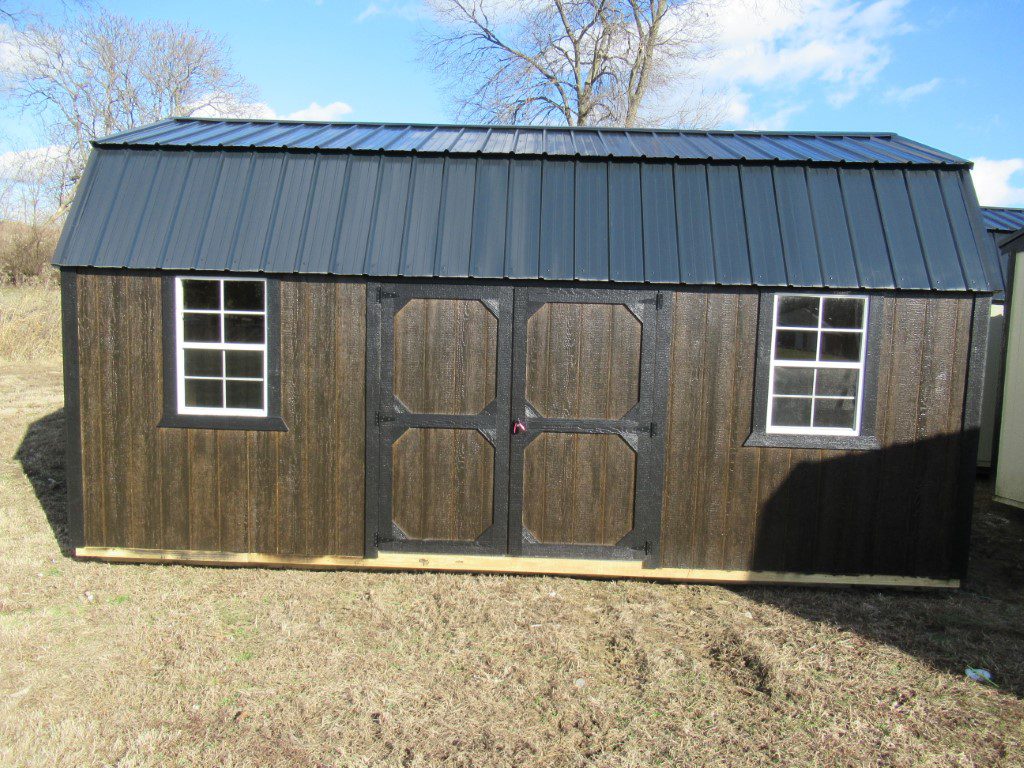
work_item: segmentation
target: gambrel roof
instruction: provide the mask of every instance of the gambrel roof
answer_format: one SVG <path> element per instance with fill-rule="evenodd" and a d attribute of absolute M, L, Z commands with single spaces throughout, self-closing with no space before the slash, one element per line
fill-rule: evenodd
<path fill-rule="evenodd" d="M 495 278 L 684 284 L 989 291 L 983 253 L 988 243 L 966 161 L 892 134 L 806 134 L 275 122 L 178 119 L 97 141 L 55 259 L 58 265 L 392 277 Z"/>

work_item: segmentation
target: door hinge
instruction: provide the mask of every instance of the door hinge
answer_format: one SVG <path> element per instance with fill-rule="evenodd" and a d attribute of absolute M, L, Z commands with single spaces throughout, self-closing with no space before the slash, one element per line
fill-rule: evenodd
<path fill-rule="evenodd" d="M 643 549 L 645 556 L 650 556 L 652 550 L 652 546 L 650 541 L 645 541 Z"/>
<path fill-rule="evenodd" d="M 391 415 L 378 411 L 375 414 L 375 420 L 377 425 L 380 426 L 386 423 L 394 422 L 395 417 Z"/>
<path fill-rule="evenodd" d="M 378 547 L 382 544 L 392 540 L 381 535 L 380 530 L 374 532 L 374 546 Z"/>
<path fill-rule="evenodd" d="M 656 294 L 655 304 L 657 309 L 662 309 L 664 302 L 664 294 L 660 292 Z"/>
<path fill-rule="evenodd" d="M 378 303 L 382 302 L 384 299 L 397 297 L 397 293 L 389 291 L 385 291 L 382 287 L 378 286 L 376 293 L 376 298 Z"/>

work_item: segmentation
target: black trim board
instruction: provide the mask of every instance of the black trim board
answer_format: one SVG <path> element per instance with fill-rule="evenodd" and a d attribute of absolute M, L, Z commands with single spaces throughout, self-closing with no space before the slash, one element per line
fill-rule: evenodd
<path fill-rule="evenodd" d="M 365 289 L 365 373 L 364 464 L 364 558 L 378 557 L 377 543 L 379 536 L 378 524 L 380 448 L 380 437 L 376 419 L 380 397 L 380 362 L 382 305 L 378 298 L 382 289 L 380 284 L 367 282 Z"/>
<path fill-rule="evenodd" d="M 78 275 L 76 269 L 62 268 L 60 272 L 61 287 L 62 335 L 64 398 L 66 504 L 68 545 L 73 549 L 84 546 L 83 478 L 82 467 L 82 432 L 81 428 L 77 283 Z"/>
<path fill-rule="evenodd" d="M 767 433 L 766 428 L 770 366 L 771 342 L 774 302 L 776 295 L 823 294 L 820 290 L 807 291 L 775 290 L 761 292 L 759 296 L 757 342 L 752 420 L 752 430 L 743 446 L 809 449 L 853 450 L 873 450 L 881 447 L 876 432 L 878 365 L 882 339 L 882 329 L 877 320 L 879 309 L 879 294 L 869 294 L 846 291 L 830 291 L 827 295 L 861 297 L 868 299 L 868 333 L 861 408 L 861 434 L 856 436 Z"/>
<path fill-rule="evenodd" d="M 177 409 L 177 381 L 175 301 L 175 280 L 180 274 L 163 274 L 161 283 L 163 395 L 163 416 L 157 426 L 163 428 L 186 428 L 261 431 L 287 431 L 287 426 L 281 415 L 281 391 L 280 280 L 256 274 L 253 278 L 264 279 L 266 287 L 267 383 L 267 417 L 255 417 L 178 414 Z M 216 277 L 216 275 L 195 275 L 195 277 Z"/>
<path fill-rule="evenodd" d="M 969 558 L 975 487 L 977 475 L 977 456 L 980 439 L 980 432 L 991 301 L 989 296 L 974 298 L 967 374 L 961 424 L 960 465 L 958 469 L 957 496 L 957 506 L 961 511 L 958 531 L 952 540 L 959 543 L 957 551 L 953 553 L 954 578 L 965 578 Z"/>

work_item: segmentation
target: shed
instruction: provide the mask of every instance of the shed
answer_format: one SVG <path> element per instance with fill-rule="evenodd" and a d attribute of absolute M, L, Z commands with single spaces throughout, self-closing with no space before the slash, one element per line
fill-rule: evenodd
<path fill-rule="evenodd" d="M 1019 279 L 1024 262 L 1024 226 L 1015 232 L 1003 237 L 999 244 L 1001 252 L 1006 258 L 1007 273 L 1006 294 L 1007 307 L 1005 343 L 1005 369 L 997 393 L 999 426 L 996 432 L 999 458 L 996 467 L 994 501 L 1024 510 L 1024 441 L 1024 408 L 1020 407 L 1024 399 L 1024 280 Z"/>
<path fill-rule="evenodd" d="M 758 133 L 207 120 L 172 119 L 96 141 L 55 258 L 62 272 L 70 522 L 78 556 L 130 561 L 543 573 L 714 581 L 956 586 L 966 567 L 991 288 L 986 269 L 988 238 L 965 160 L 893 134 Z"/>
<path fill-rule="evenodd" d="M 978 455 L 978 466 L 987 469 L 991 468 L 995 457 L 995 441 L 996 425 L 999 420 L 998 405 L 998 391 L 1002 381 L 1005 338 L 1004 330 L 1005 314 L 1005 295 L 1009 290 L 1010 271 L 1008 254 L 1002 250 L 1000 245 L 1010 234 L 1024 226 L 1024 209 L 1010 208 L 982 207 L 982 217 L 991 242 L 984 252 L 986 271 L 993 291 L 987 353 L 980 437 Z"/>

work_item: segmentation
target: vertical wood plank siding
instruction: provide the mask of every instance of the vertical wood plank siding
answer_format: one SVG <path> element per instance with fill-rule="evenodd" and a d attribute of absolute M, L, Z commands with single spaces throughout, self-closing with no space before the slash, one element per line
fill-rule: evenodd
<path fill-rule="evenodd" d="M 86 545 L 310 555 L 316 554 L 359 555 L 363 553 L 364 479 L 365 287 L 361 284 L 295 277 L 281 280 L 282 328 L 281 340 L 282 412 L 288 432 L 157 428 L 162 414 L 161 276 L 83 272 L 78 277 L 84 537 Z"/>
<path fill-rule="evenodd" d="M 755 393 L 759 294 L 755 289 L 678 290 L 671 295 L 671 324 L 659 343 L 667 344 L 668 380 L 660 551 L 662 566 L 726 570 L 959 577 L 966 505 L 958 501 L 962 453 L 971 442 L 961 434 L 974 307 L 971 295 L 885 293 L 871 306 L 882 329 L 878 366 L 877 431 L 880 449 L 849 451 L 746 447 Z M 161 276 L 86 270 L 78 275 L 77 290 L 84 544 L 93 547 L 250 552 L 287 556 L 362 556 L 364 541 L 365 344 L 366 290 L 364 284 L 312 277 L 286 277 L 281 282 L 281 410 L 288 432 L 160 428 L 162 372 Z"/>
<path fill-rule="evenodd" d="M 676 291 L 670 333 L 670 387 L 667 413 L 661 554 L 662 566 L 850 574 L 878 574 L 956 577 L 959 519 L 968 512 L 957 503 L 955 488 L 963 441 L 961 434 L 973 299 L 969 296 L 893 294 L 880 297 L 875 321 L 883 324 L 879 366 L 877 418 L 879 450 L 849 451 L 743 447 L 750 430 L 754 384 L 758 295 L 757 291 Z"/>

